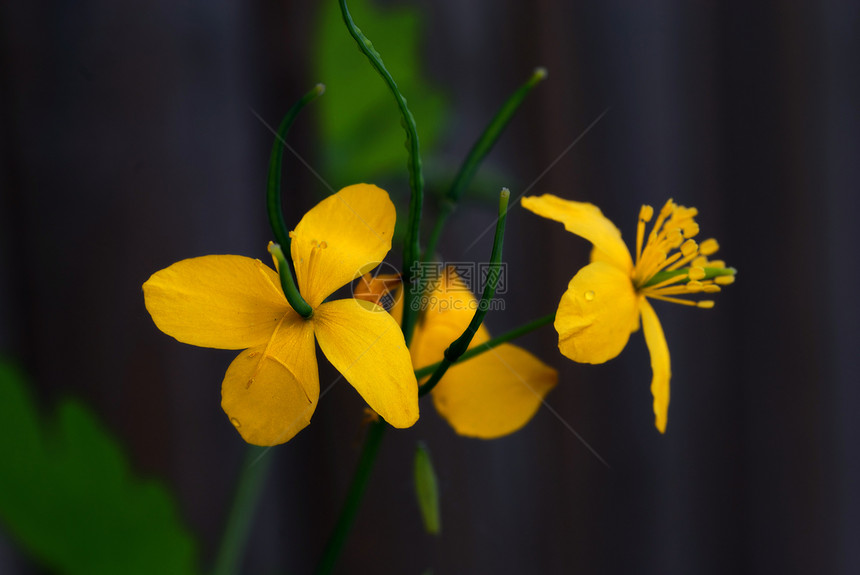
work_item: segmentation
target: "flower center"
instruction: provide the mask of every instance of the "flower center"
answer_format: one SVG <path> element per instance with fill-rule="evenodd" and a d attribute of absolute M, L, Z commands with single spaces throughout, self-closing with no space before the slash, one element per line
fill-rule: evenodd
<path fill-rule="evenodd" d="M 692 301 L 678 296 L 706 293 L 715 293 L 721 291 L 721 285 L 728 285 L 734 281 L 734 269 L 725 267 L 725 263 L 718 260 L 708 260 L 708 256 L 713 255 L 720 247 L 715 239 L 708 239 L 699 244 L 693 238 L 699 233 L 699 227 L 694 218 L 698 214 L 697 209 L 677 205 L 670 199 L 662 208 L 644 244 L 646 224 L 651 221 L 655 211 L 647 204 L 641 207 L 637 230 L 636 261 L 631 278 L 637 292 L 645 296 L 666 301 L 710 309 L 715 303 L 711 300 Z"/>

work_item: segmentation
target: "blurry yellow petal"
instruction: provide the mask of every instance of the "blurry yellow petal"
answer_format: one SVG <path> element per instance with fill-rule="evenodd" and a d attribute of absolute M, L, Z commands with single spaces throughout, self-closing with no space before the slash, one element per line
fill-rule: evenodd
<path fill-rule="evenodd" d="M 535 414 L 546 394 L 557 384 L 557 372 L 523 349 L 510 344 L 504 344 L 474 358 L 452 366 L 431 393 L 437 410 L 451 425 L 459 435 L 489 439 L 509 434 L 523 427 Z"/>
<path fill-rule="evenodd" d="M 205 347 L 228 349 L 241 349 L 256 346 L 269 340 L 275 327 L 290 308 L 282 292 L 277 274 L 258 260 L 234 255 L 212 255 L 180 261 L 152 275 L 143 286 L 146 307 L 155 323 L 160 330 L 185 343 Z"/>
<path fill-rule="evenodd" d="M 617 227 L 603 215 L 599 208 L 589 203 L 569 201 L 549 194 L 540 196 L 524 197 L 521 202 L 523 207 L 543 217 L 563 223 L 567 230 L 591 242 L 600 253 L 601 260 L 610 262 L 618 268 L 628 273 L 632 270 L 633 264 L 629 250 L 621 238 L 621 234 Z"/>
<path fill-rule="evenodd" d="M 416 369 L 440 361 L 446 348 L 465 331 L 474 316 L 478 306 L 478 301 L 451 267 L 447 268 L 445 274 L 432 285 L 427 296 L 422 301 L 424 312 L 413 336 L 411 352 Z M 481 344 L 490 338 L 482 324 L 472 339 L 469 348 Z"/>
<path fill-rule="evenodd" d="M 643 331 L 648 349 L 650 353 L 652 369 L 652 379 L 651 390 L 653 398 L 653 408 L 655 415 L 655 425 L 661 433 L 665 432 L 667 421 L 667 416 L 670 397 L 670 381 L 671 373 L 669 352 L 665 336 L 658 318 L 653 309 L 646 299 L 642 298 L 640 305 Z"/>
<path fill-rule="evenodd" d="M 319 398 L 319 380 L 312 326 L 310 322 L 303 320 L 294 312 L 290 311 L 269 342 L 244 351 L 230 364 L 222 384 L 222 407 L 245 441 L 255 445 L 267 446 L 284 443 L 309 424 Z"/>
<path fill-rule="evenodd" d="M 467 325 L 460 326 L 442 321 L 433 323 L 423 323 L 416 326 L 410 350 L 415 368 L 419 369 L 438 362 L 443 359 L 444 352 L 454 340 L 461 336 Z M 469 345 L 469 349 L 490 339 L 489 334 L 485 327 L 481 324 Z"/>
<path fill-rule="evenodd" d="M 410 358 L 401 329 L 393 318 L 381 308 L 365 301 L 353 299 L 325 302 L 316 309 L 312 321 L 319 346 L 328 359 L 359 393 L 373 410 L 394 427 L 403 428 L 412 426 L 418 419 L 417 383 Z"/>
<path fill-rule="evenodd" d="M 377 266 L 390 249 L 395 220 L 395 208 L 385 191 L 373 185 L 357 184 L 343 189 L 325 199 L 307 212 L 291 235 L 291 253 L 300 291 L 305 300 L 314 308 L 334 291 Z"/>
<path fill-rule="evenodd" d="M 469 288 L 452 267 L 446 267 L 441 275 L 428 286 L 428 296 L 422 299 L 423 321 L 431 325 L 435 325 L 441 322 L 458 327 L 462 333 L 471 322 L 478 307 L 478 301 Z"/>
<path fill-rule="evenodd" d="M 559 348 L 562 354 L 576 362 L 598 364 L 615 357 L 622 351 L 638 322 L 638 307 L 637 296 L 628 275 L 607 262 L 595 262 L 584 267 L 575 275 L 561 299 L 554 324 L 559 336 Z"/>

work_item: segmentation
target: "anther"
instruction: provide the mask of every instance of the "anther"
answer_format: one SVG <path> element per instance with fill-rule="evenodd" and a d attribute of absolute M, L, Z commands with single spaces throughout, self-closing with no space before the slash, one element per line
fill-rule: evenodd
<path fill-rule="evenodd" d="M 667 217 L 675 210 L 675 205 L 672 199 L 668 199 L 666 203 L 661 210 L 660 215 L 661 219 Z"/>
<path fill-rule="evenodd" d="M 699 226 L 695 221 L 691 221 L 683 226 L 683 233 L 685 237 L 690 238 L 696 236 L 699 232 Z"/>
<path fill-rule="evenodd" d="M 685 287 L 688 292 L 693 293 L 697 293 L 702 291 L 705 287 L 701 282 L 694 280 L 687 283 Z"/>
<path fill-rule="evenodd" d="M 700 280 L 704 278 L 706 274 L 704 269 L 701 267 L 695 266 L 691 267 L 688 273 L 689 280 Z"/>
<path fill-rule="evenodd" d="M 716 293 L 721 291 L 721 290 L 720 286 L 713 284 L 707 284 L 705 285 L 704 286 L 704 292 L 707 293 Z"/>
<path fill-rule="evenodd" d="M 680 248 L 683 256 L 688 257 L 692 255 L 696 252 L 698 248 L 698 244 L 692 239 L 688 239 L 682 244 Z"/>
<path fill-rule="evenodd" d="M 644 222 L 648 222 L 652 219 L 654 211 L 653 207 L 649 205 L 643 205 L 640 210 L 640 213 L 639 217 L 640 221 Z"/>
<path fill-rule="evenodd" d="M 718 242 L 715 239 L 711 238 L 703 241 L 700 246 L 699 250 L 702 255 L 708 256 L 713 254 L 717 252 L 719 248 Z"/>
<path fill-rule="evenodd" d="M 714 307 L 714 303 L 716 303 L 712 300 L 704 300 L 696 303 L 696 306 L 703 309 L 710 309 Z"/>
<path fill-rule="evenodd" d="M 732 275 L 725 275 L 723 276 L 718 276 L 714 278 L 715 283 L 721 285 L 729 285 L 735 282 L 735 277 Z"/>

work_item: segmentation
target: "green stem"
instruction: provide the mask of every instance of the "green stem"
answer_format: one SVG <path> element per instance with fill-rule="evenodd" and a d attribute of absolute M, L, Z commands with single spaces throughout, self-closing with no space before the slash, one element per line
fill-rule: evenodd
<path fill-rule="evenodd" d="M 500 345 L 516 339 L 537 329 L 553 322 L 556 314 L 553 312 L 489 340 L 468 350 L 459 357 L 458 362 L 466 361 L 474 357 L 482 354 Z M 442 362 L 438 362 L 415 370 L 415 375 L 418 380 L 433 373 L 440 366 Z M 419 397 L 424 395 L 430 390 L 425 390 L 426 386 L 422 386 L 419 390 Z"/>
<path fill-rule="evenodd" d="M 436 247 L 447 219 L 454 210 L 457 203 L 472 180 L 479 166 L 492 149 L 522 103 L 534 87 L 548 75 L 545 68 L 536 68 L 528 80 L 513 93 L 499 110 L 474 145 L 465 159 L 446 194 L 440 203 L 436 220 L 424 253 L 423 261 L 427 262 L 433 260 Z"/>
<path fill-rule="evenodd" d="M 289 263 L 280 245 L 276 243 L 271 243 L 269 247 L 270 253 L 274 256 L 278 263 L 278 269 L 281 282 L 281 286 L 286 298 L 295 311 L 304 318 L 310 318 L 313 314 L 313 308 L 302 298 L 290 272 Z"/>
<path fill-rule="evenodd" d="M 338 0 L 346 27 L 357 43 L 360 50 L 368 59 L 373 67 L 381 76 L 394 96 L 402 117 L 402 124 L 406 133 L 406 147 L 408 151 L 408 167 L 411 192 L 407 233 L 404 243 L 403 266 L 405 293 L 405 310 L 402 328 L 408 347 L 414 328 L 415 314 L 407 312 L 414 307 L 413 302 L 419 297 L 420 293 L 413 284 L 412 278 L 413 270 L 420 259 L 420 228 L 424 190 L 424 182 L 418 135 L 414 118 L 405 99 L 372 43 L 361 31 L 354 22 L 348 9 L 346 0 Z"/>
<path fill-rule="evenodd" d="M 312 309 L 302 297 L 296 287 L 289 263 L 290 241 L 288 230 L 283 216 L 281 195 L 282 162 L 286 136 L 292 124 L 302 109 L 315 98 L 324 93 L 325 88 L 323 84 L 318 84 L 297 102 L 289 110 L 279 125 L 270 157 L 269 170 L 267 185 L 267 209 L 270 225 L 277 244 L 281 247 L 283 259 L 288 265 L 279 262 L 279 273 L 285 296 L 295 311 L 307 319 L 312 313 Z"/>
<path fill-rule="evenodd" d="M 490 259 L 490 266 L 485 287 L 477 309 L 469 325 L 460 337 L 453 341 L 445 351 L 442 360 L 427 382 L 418 390 L 421 395 L 429 393 L 442 378 L 450 366 L 458 360 L 467 350 L 475 334 L 483 321 L 495 292 L 501 272 L 502 247 L 510 192 L 507 188 L 503 188 L 500 197 L 498 217 L 493 246 Z"/>
<path fill-rule="evenodd" d="M 249 536 L 251 522 L 253 518 L 272 459 L 271 454 L 264 456 L 265 449 L 249 445 L 221 543 L 212 573 L 216 575 L 233 575 L 239 573 L 239 568 Z"/>
<path fill-rule="evenodd" d="M 381 419 L 370 424 L 355 473 L 339 518 L 323 552 L 322 557 L 314 575 L 326 575 L 331 573 L 342 550 L 356 516 L 374 464 L 376 456 L 388 425 Z"/>

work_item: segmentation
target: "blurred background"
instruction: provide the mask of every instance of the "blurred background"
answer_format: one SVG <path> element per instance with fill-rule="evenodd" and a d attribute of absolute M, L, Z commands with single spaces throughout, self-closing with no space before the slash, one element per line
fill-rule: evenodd
<path fill-rule="evenodd" d="M 619 357 L 602 366 L 576 365 L 559 355 L 551 327 L 519 342 L 561 373 L 559 383 L 535 418 L 521 431 L 493 442 L 459 438 L 425 400 L 418 426 L 388 435 L 338 573 L 852 573 L 860 572 L 860 486 L 857 267 L 860 166 L 860 6 L 855 2 L 654 2 L 357 0 L 351 4 L 356 21 L 377 46 L 413 108 L 425 156 L 428 221 L 460 162 L 501 103 L 541 65 L 549 70 L 498 143 L 453 218 L 438 251 L 445 261 L 484 261 L 489 255 L 496 198 L 500 187 L 596 203 L 632 239 L 640 204 L 662 205 L 668 197 L 700 210 L 701 237 L 718 237 L 722 257 L 740 273 L 710 311 L 657 303 L 672 357 L 672 400 L 665 437 L 652 427 L 649 354 L 638 332 Z M 59 403 L 71 397 L 87 405 L 126 453 L 132 474 L 164 486 L 193 542 L 200 570 L 211 566 L 246 447 L 220 408 L 220 381 L 235 353 L 183 346 L 157 330 L 144 307 L 141 284 L 153 273 L 185 257 L 229 253 L 266 259 L 265 183 L 272 131 L 286 110 L 317 81 L 329 89 L 300 116 L 287 140 L 297 154 L 285 157 L 284 202 L 290 226 L 330 190 L 363 180 L 388 188 L 403 213 L 408 193 L 402 131 L 393 101 L 347 35 L 333 1 L 245 2 L 12 2 L 0 6 L 0 353 L 21 371 L 48 430 Z M 340 509 L 361 446 L 363 401 L 341 380 L 321 401 L 311 426 L 270 454 L 273 466 L 253 529 L 242 573 L 310 573 Z M 486 325 L 497 334 L 552 311 L 572 275 L 588 260 L 588 243 L 516 206 L 510 213 L 505 248 L 508 278 L 505 310 L 489 314 Z M 424 534 L 410 476 L 415 443 L 421 439 L 431 451 L 441 490 L 442 534 Z M 31 574 L 51 572 L 9 520 L 0 520 L 0 573 Z M 20 428 L 5 426 L 5 443 L 15 445 Z M 338 374 L 322 360 L 321 386 Z M 8 472 L 0 474 L 0 492 L 12 490 Z"/>

